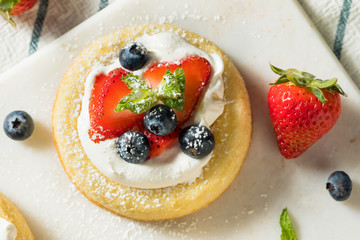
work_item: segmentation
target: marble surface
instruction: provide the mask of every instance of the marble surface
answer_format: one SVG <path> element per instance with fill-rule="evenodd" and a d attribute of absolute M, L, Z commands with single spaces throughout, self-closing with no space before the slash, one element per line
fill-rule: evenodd
<path fill-rule="evenodd" d="M 29 112 L 35 120 L 36 128 L 32 137 L 23 143 L 9 140 L 4 133 L 0 131 L 0 189 L 23 213 L 37 239 L 254 239 L 280 239 L 279 217 L 283 208 L 287 207 L 292 217 L 299 239 L 355 239 L 360 233 L 358 226 L 360 219 L 360 164 L 358 159 L 360 154 L 360 93 L 315 28 L 306 17 L 296 1 L 281 0 L 237 1 L 190 1 L 141 0 L 135 1 L 117 1 L 109 7 L 90 18 L 80 25 L 0 76 L 0 118 L 4 119 L 9 112 L 19 109 Z M 89 43 L 105 34 L 126 26 L 138 24 L 165 22 L 181 26 L 204 36 L 222 48 L 235 63 L 245 79 L 251 100 L 254 123 L 253 141 L 242 171 L 230 188 L 221 198 L 207 208 L 189 216 L 173 221 L 153 223 L 140 223 L 116 216 L 94 205 L 79 193 L 67 178 L 57 157 L 51 134 L 51 111 L 57 88 L 64 73 L 78 53 Z M 276 76 L 269 68 L 269 62 L 283 68 L 295 67 L 315 74 L 321 78 L 337 77 L 348 97 L 343 99 L 343 109 L 339 120 L 331 131 L 297 160 L 285 160 L 278 151 L 267 108 L 268 83 L 275 80 Z M 325 184 L 328 177 L 334 170 L 345 170 L 353 180 L 353 193 L 346 202 L 335 202 L 326 191 Z"/>

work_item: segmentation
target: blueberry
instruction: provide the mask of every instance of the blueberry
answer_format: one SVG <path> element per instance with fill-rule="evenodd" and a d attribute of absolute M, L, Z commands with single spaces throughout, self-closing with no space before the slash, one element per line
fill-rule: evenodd
<path fill-rule="evenodd" d="M 350 178 L 345 172 L 341 171 L 334 171 L 329 177 L 326 184 L 326 188 L 334 199 L 338 201 L 342 201 L 346 200 L 350 196 L 352 189 L 352 182 Z"/>
<path fill-rule="evenodd" d="M 179 142 L 181 150 L 187 155 L 193 158 L 199 159 L 205 157 L 211 153 L 215 145 L 215 140 L 213 135 L 211 131 L 207 127 L 203 126 L 196 125 L 192 125 L 183 129 L 179 136 Z"/>
<path fill-rule="evenodd" d="M 145 65 L 149 58 L 149 54 L 147 50 L 142 44 L 134 42 L 132 42 L 127 44 L 121 49 L 119 57 L 120 63 L 124 68 L 128 70 L 133 71 L 137 70 L 141 68 Z"/>
<path fill-rule="evenodd" d="M 146 129 L 152 133 L 159 136 L 164 136 L 169 134 L 175 130 L 177 123 L 177 118 L 175 113 L 173 109 L 165 105 L 159 104 L 158 104 L 146 112 L 143 119 Z"/>
<path fill-rule="evenodd" d="M 14 140 L 24 140 L 31 136 L 34 130 L 34 124 L 33 120 L 29 114 L 23 111 L 14 111 L 7 115 L 4 122 L 3 127 L 3 128 L 5 132 L 8 137 Z"/>
<path fill-rule="evenodd" d="M 117 139 L 115 148 L 117 153 L 119 154 L 121 158 L 130 163 L 141 163 L 145 161 L 148 156 L 150 152 L 150 147 L 149 142 L 147 138 L 143 133 L 136 131 L 128 131 L 123 134 Z"/>

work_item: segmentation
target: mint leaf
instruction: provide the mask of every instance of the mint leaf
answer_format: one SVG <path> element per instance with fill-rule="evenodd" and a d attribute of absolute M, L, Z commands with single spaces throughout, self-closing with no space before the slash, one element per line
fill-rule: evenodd
<path fill-rule="evenodd" d="M 140 78 L 140 76 L 129 74 L 122 78 L 127 87 L 131 89 L 131 92 L 120 100 L 117 107 L 115 108 L 115 112 L 119 112 L 127 109 L 135 113 L 142 113 L 148 110 L 152 107 L 156 105 L 160 100 L 165 104 L 172 108 L 183 111 L 184 107 L 185 75 L 183 69 L 179 68 L 172 73 L 170 70 L 167 70 L 162 80 L 159 85 L 157 90 L 151 88 L 147 85 L 146 81 Z"/>
<path fill-rule="evenodd" d="M 131 91 L 128 95 L 121 99 L 118 105 L 115 110 L 115 112 L 119 112 L 127 109 L 134 113 L 138 113 L 136 114 L 142 113 L 146 111 L 157 104 L 159 100 L 155 92 L 150 88 L 148 89 L 135 89 Z"/>
<path fill-rule="evenodd" d="M 131 90 L 138 89 L 136 90 L 143 89 L 151 89 L 147 84 L 145 80 L 141 79 L 140 76 L 131 74 L 127 74 L 126 76 L 122 77 L 123 82 L 127 85 L 127 87 L 131 89 Z"/>
<path fill-rule="evenodd" d="M 183 94 L 185 90 L 185 77 L 183 69 L 177 68 L 173 74 L 170 70 L 166 70 L 166 72 L 163 78 L 158 87 L 158 95 L 165 98 L 177 99 L 183 96 Z"/>
<path fill-rule="evenodd" d="M 115 112 L 119 112 L 127 109 L 135 113 L 142 113 L 146 111 L 158 103 L 159 100 L 157 96 L 155 91 L 147 85 L 147 83 L 138 76 L 133 74 L 129 74 L 121 78 L 125 83 L 132 91 L 126 96 L 122 98 L 115 109 Z"/>
<path fill-rule="evenodd" d="M 183 111 L 184 107 L 185 99 L 184 100 L 185 84 L 185 77 L 184 70 L 180 68 L 178 68 L 173 73 L 169 70 L 167 70 L 163 78 L 158 87 L 158 93 L 159 97 L 164 103 L 165 104 L 177 110 L 182 111 Z"/>
<path fill-rule="evenodd" d="M 168 98 L 170 99 L 161 99 L 164 104 L 179 111 L 183 111 L 184 109 L 184 98 L 178 99 L 172 99 Z"/>
<path fill-rule="evenodd" d="M 281 236 L 281 240 L 297 240 L 297 238 L 294 230 L 292 225 L 290 217 L 287 211 L 287 208 L 284 208 L 280 217 L 280 224 L 282 232 Z"/>

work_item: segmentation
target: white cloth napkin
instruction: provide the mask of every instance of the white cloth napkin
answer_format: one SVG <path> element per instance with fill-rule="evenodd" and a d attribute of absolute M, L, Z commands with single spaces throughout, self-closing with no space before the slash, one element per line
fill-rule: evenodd
<path fill-rule="evenodd" d="M 350 76 L 360 89 L 360 0 L 298 0 L 317 28 L 349 74 Z"/>
<path fill-rule="evenodd" d="M 38 0 L 35 6 L 28 11 L 18 16 L 14 16 L 13 18 L 17 24 L 17 29 L 15 29 L 0 16 L 0 74 L 16 64 L 26 57 L 59 37 L 90 17 L 103 8 L 115 1 L 115 0 L 56 0 Z"/>
<path fill-rule="evenodd" d="M 21 60 L 44 46 L 68 31 L 98 11 L 115 1 L 116 0 L 64 0 L 60 1 L 50 0 L 39 0 L 35 7 L 24 14 L 13 18 L 18 24 L 18 30 L 14 29 L 2 19 L 0 19 L 0 74 L 10 68 Z M 312 20 L 330 47 L 339 59 L 354 81 L 360 87 L 360 0 L 298 0 L 301 5 Z"/>

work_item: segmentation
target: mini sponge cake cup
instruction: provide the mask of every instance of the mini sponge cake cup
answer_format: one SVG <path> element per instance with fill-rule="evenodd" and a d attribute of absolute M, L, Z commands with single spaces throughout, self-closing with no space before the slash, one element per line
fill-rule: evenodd
<path fill-rule="evenodd" d="M 118 31 L 104 37 L 88 46 L 75 60 L 64 76 L 59 87 L 53 110 L 53 135 L 59 156 L 66 173 L 79 190 L 92 202 L 118 215 L 137 220 L 146 221 L 158 221 L 178 218 L 195 212 L 216 200 L 231 184 L 239 172 L 247 154 L 252 134 L 252 124 L 251 111 L 248 94 L 243 80 L 231 60 L 214 44 L 200 36 L 176 26 L 168 25 L 140 25 Z M 111 180 L 105 176 L 97 169 L 86 155 L 78 137 L 77 126 L 77 118 L 81 110 L 81 101 L 84 90 L 84 83 L 93 66 L 100 65 L 106 66 L 114 62 L 118 55 L 121 48 L 127 43 L 133 41 L 143 34 L 154 34 L 165 31 L 177 33 L 194 46 L 210 54 L 216 52 L 224 61 L 224 71 L 223 76 L 225 87 L 225 108 L 222 114 L 211 127 L 216 142 L 212 157 L 207 165 L 203 169 L 202 176 L 191 183 L 185 183 L 169 187 L 157 189 L 142 189 L 127 187 Z"/>
<path fill-rule="evenodd" d="M 16 227 L 17 233 L 16 240 L 33 240 L 34 238 L 30 229 L 27 224 L 25 219 L 20 212 L 11 201 L 7 199 L 4 195 L 0 194 L 0 217 L 10 222 Z"/>

